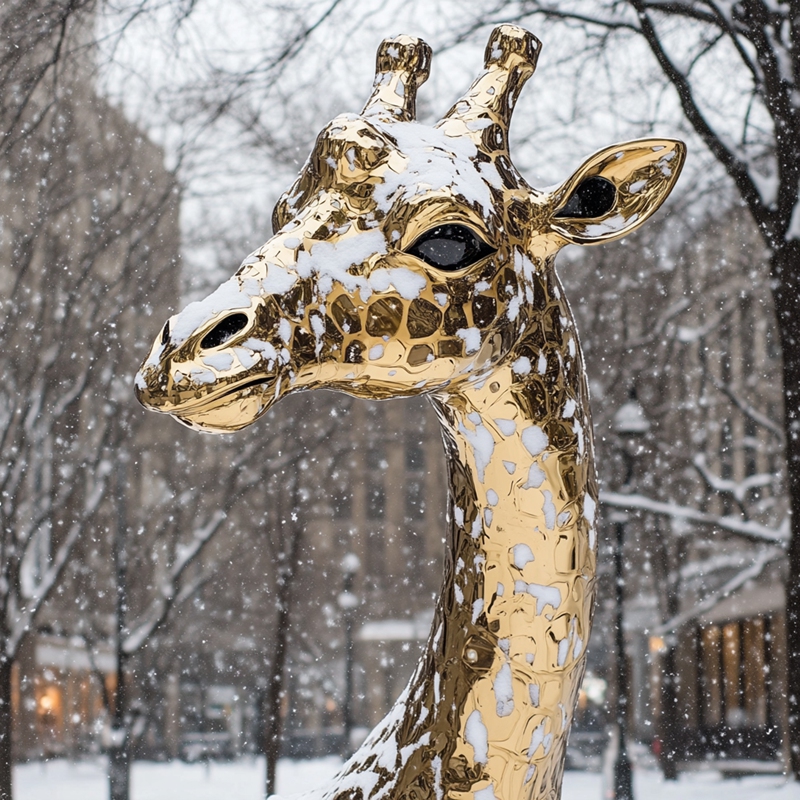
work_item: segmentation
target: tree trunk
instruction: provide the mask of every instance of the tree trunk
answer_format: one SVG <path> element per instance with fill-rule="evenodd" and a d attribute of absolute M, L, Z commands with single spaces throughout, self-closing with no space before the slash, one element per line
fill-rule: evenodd
<path fill-rule="evenodd" d="M 773 251 L 770 263 L 774 297 L 782 348 L 783 369 L 784 422 L 788 488 L 791 518 L 791 531 L 788 555 L 788 572 L 786 588 L 786 611 L 788 684 L 787 688 L 789 719 L 790 766 L 796 780 L 800 780 L 800 241 L 792 240 L 783 243 Z"/>
<path fill-rule="evenodd" d="M 13 661 L 7 657 L 1 657 L 0 662 L 0 800 L 12 800 L 12 726 L 13 722 L 12 711 L 12 677 Z"/>
<path fill-rule="evenodd" d="M 266 687 L 263 720 L 264 727 L 263 736 L 266 765 L 266 799 L 276 792 L 276 770 L 281 748 L 283 720 L 281 714 L 281 703 L 284 692 L 284 674 L 289 632 L 292 592 L 303 531 L 302 524 L 296 517 L 294 510 L 299 504 L 298 483 L 295 475 L 288 509 L 283 509 L 282 520 L 279 524 L 284 526 L 289 539 L 282 537 L 282 551 L 279 555 L 278 564 L 277 599 L 278 613 L 276 624 L 275 642 Z"/>
<path fill-rule="evenodd" d="M 130 788 L 130 768 L 129 749 L 125 740 L 119 746 L 113 745 L 109 751 L 109 794 L 110 800 L 128 800 Z M 114 735 L 124 734 L 126 732 L 114 730 Z"/>
<path fill-rule="evenodd" d="M 276 622 L 276 635 L 265 694 L 265 706 L 263 718 L 264 730 L 264 752 L 266 760 L 266 797 L 268 798 L 276 792 L 276 769 L 280 753 L 282 734 L 281 701 L 283 693 L 283 679 L 288 639 L 290 581 L 284 576 L 278 589 L 278 616 Z"/>
<path fill-rule="evenodd" d="M 676 635 L 671 633 L 666 636 L 666 650 L 662 664 L 661 707 L 659 737 L 661 741 L 661 748 L 659 756 L 660 764 L 665 780 L 674 781 L 678 779 L 678 772 L 677 768 L 679 725 L 677 710 L 676 639 Z"/>
<path fill-rule="evenodd" d="M 677 632 L 667 632 L 664 638 L 666 650 L 661 662 L 660 709 L 656 728 L 660 746 L 658 758 L 665 780 L 677 780 L 678 775 L 677 765 L 680 747 L 680 736 L 683 729 L 678 718 L 677 695 L 678 676 L 675 651 L 678 639 Z M 672 538 L 662 528 L 662 520 L 657 516 L 654 521 L 656 534 L 653 564 L 658 583 L 663 589 L 662 593 L 665 600 L 662 622 L 665 623 L 677 616 L 680 610 L 680 565 L 682 561 L 682 546 L 679 541 L 673 558 L 668 544 Z"/>
<path fill-rule="evenodd" d="M 117 514 L 114 549 L 116 592 L 115 620 L 116 624 L 116 682 L 113 698 L 113 708 L 108 710 L 111 717 L 111 742 L 109 750 L 109 800 L 129 800 L 130 786 L 130 756 L 131 738 L 128 715 L 128 688 L 126 682 L 128 655 L 124 649 L 123 644 L 127 629 L 126 624 L 128 599 L 127 592 L 127 510 L 125 500 L 125 493 L 127 489 L 127 460 L 122 456 L 117 460 L 116 477 L 116 498 Z"/>

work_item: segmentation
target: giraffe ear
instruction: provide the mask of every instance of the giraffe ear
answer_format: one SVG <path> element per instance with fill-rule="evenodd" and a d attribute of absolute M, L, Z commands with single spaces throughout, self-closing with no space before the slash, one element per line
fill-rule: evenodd
<path fill-rule="evenodd" d="M 686 148 L 681 141 L 664 139 L 642 139 L 606 148 L 593 155 L 560 187 L 551 194 L 553 213 L 550 227 L 570 244 L 597 244 L 621 238 L 639 226 L 657 210 L 674 187 L 685 160 Z"/>

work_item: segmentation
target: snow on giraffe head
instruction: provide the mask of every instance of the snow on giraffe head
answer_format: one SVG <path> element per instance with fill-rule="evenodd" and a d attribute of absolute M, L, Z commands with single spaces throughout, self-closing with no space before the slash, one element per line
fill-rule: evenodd
<path fill-rule="evenodd" d="M 331 388 L 374 399 L 455 389 L 465 380 L 479 380 L 509 356 L 535 311 L 533 275 L 550 268 L 554 254 L 566 243 L 593 244 L 620 237 L 637 227 L 658 208 L 674 186 L 684 159 L 684 146 L 675 140 L 647 139 L 616 145 L 596 153 L 556 190 L 542 191 L 529 187 L 510 161 L 507 135 L 514 105 L 525 81 L 533 74 L 541 45 L 534 35 L 505 24 L 493 31 L 486 49 L 485 70 L 453 108 L 432 128 L 415 122 L 416 90 L 428 77 L 431 53 L 425 42 L 406 36 L 384 41 L 379 48 L 374 91 L 361 114 L 340 115 L 323 129 L 295 184 L 280 199 L 273 214 L 274 236 L 244 260 L 237 273 L 207 298 L 191 304 L 165 324 L 135 380 L 137 396 L 148 408 L 172 414 L 191 427 L 221 433 L 250 425 L 281 397 L 294 389 Z"/>

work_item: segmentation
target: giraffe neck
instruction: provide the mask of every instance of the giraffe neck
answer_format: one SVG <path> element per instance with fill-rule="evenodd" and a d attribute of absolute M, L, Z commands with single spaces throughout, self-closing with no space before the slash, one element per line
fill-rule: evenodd
<path fill-rule="evenodd" d="M 529 321 L 527 332 L 510 355 L 488 375 L 473 377 L 457 391 L 435 396 L 433 402 L 442 425 L 450 472 L 449 526 L 443 585 L 428 646 L 405 692 L 337 778 L 336 789 L 318 796 L 338 800 L 406 800 L 473 800 L 551 800 L 560 796 L 564 748 L 584 668 L 583 656 L 591 622 L 595 561 L 593 520 L 597 494 L 592 459 L 591 432 L 581 354 L 569 313 L 557 290 L 544 292 L 552 311 Z"/>
<path fill-rule="evenodd" d="M 464 774 L 459 783 L 470 791 L 491 790 L 497 799 L 559 797 L 563 752 L 584 667 L 583 652 L 588 639 L 594 588 L 594 534 L 591 528 L 596 494 L 591 458 L 591 431 L 577 345 L 574 341 L 571 363 L 560 350 L 529 365 L 518 354 L 482 384 L 438 404 L 451 466 L 450 546 L 442 603 L 443 641 L 438 653 L 440 675 L 458 658 L 473 676 L 472 684 L 454 687 L 452 697 L 441 699 L 439 710 L 443 724 L 451 707 L 459 708 L 459 735 L 449 759 L 451 769 Z M 480 765 L 480 780 L 471 777 Z"/>

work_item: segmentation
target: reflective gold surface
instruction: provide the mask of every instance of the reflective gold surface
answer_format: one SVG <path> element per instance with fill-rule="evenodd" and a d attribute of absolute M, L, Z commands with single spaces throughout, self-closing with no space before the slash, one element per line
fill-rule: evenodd
<path fill-rule="evenodd" d="M 429 74 L 430 49 L 409 36 L 382 43 L 373 93 L 361 115 L 340 115 L 320 133 L 310 158 L 274 211 L 275 236 L 245 260 L 236 275 L 203 301 L 190 305 L 166 324 L 135 380 L 140 402 L 203 431 L 232 431 L 250 424 L 289 391 L 323 387 L 370 399 L 429 395 L 443 425 L 450 477 L 449 531 L 444 582 L 426 652 L 402 697 L 328 788 L 311 796 L 339 800 L 470 800 L 559 798 L 566 740 L 584 668 L 585 646 L 590 634 L 597 544 L 594 523 L 597 497 L 586 381 L 573 318 L 554 269 L 554 256 L 565 243 L 592 244 L 620 237 L 637 227 L 665 200 L 678 176 L 686 153 L 680 141 L 653 138 L 614 146 L 591 157 L 556 191 L 532 190 L 512 165 L 508 152 L 508 124 L 521 86 L 533 72 L 541 43 L 522 29 L 501 25 L 487 44 L 485 71 L 435 128 L 413 122 L 416 90 Z M 437 269 L 405 251 L 427 230 L 455 222 L 471 229 L 496 251 L 456 272 Z M 562 211 L 582 180 L 604 177 L 616 190 L 611 207 L 591 218 L 569 218 Z"/>

